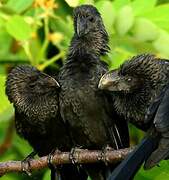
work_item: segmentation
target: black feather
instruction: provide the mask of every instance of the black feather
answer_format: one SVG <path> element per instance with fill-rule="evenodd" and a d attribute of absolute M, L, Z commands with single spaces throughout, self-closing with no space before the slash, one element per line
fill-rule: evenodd
<path fill-rule="evenodd" d="M 61 115 L 65 122 L 69 124 L 72 137 L 74 141 L 74 146 L 79 146 L 90 149 L 100 149 L 106 146 L 107 144 L 116 149 L 128 146 L 129 142 L 127 123 L 121 118 L 117 114 L 111 107 L 113 103 L 112 97 L 103 92 L 98 90 L 97 86 L 100 78 L 108 69 L 100 60 L 100 55 L 105 54 L 108 50 L 108 36 L 102 21 L 101 17 L 96 8 L 90 5 L 84 5 L 76 8 L 74 11 L 74 23 L 75 33 L 72 39 L 67 60 L 60 72 L 59 77 L 59 82 L 61 85 L 60 101 Z M 104 179 L 110 167 L 101 164 L 87 165 L 85 166 L 91 178 L 99 180 L 100 179 Z M 90 21 L 90 17 L 94 18 L 92 22 Z"/>
<path fill-rule="evenodd" d="M 111 175 L 109 179 L 110 180 L 120 180 L 122 179 L 129 180 L 133 179 L 135 175 L 140 168 L 143 163 L 150 155 L 157 146 L 157 139 L 153 138 L 152 138 L 146 137 L 148 138 L 143 139 L 139 145 L 122 161 L 120 165 L 116 167 L 116 168 Z"/>
<path fill-rule="evenodd" d="M 19 135 L 27 140 L 33 148 L 35 152 L 37 152 L 39 156 L 47 155 L 56 148 L 62 151 L 68 151 L 72 146 L 72 142 L 70 138 L 65 124 L 60 115 L 59 106 L 59 85 L 55 79 L 42 72 L 31 66 L 26 65 L 22 65 L 15 68 L 9 73 L 6 83 L 6 93 L 11 103 L 13 103 L 15 110 L 15 122 L 16 130 Z M 60 169 L 60 173 L 62 174 L 62 178 L 69 179 L 70 173 L 74 179 L 79 179 L 79 172 L 71 164 L 70 167 L 71 170 L 67 171 L 64 170 L 65 166 Z M 55 179 L 55 171 L 52 170 L 51 173 L 53 179 Z M 62 173 L 62 171 L 65 171 L 65 174 Z"/>
<path fill-rule="evenodd" d="M 158 164 L 162 159 L 168 158 L 169 152 L 169 120 L 168 122 L 169 113 L 168 109 L 169 107 L 169 103 L 168 99 L 169 93 L 168 85 L 169 69 L 169 62 L 164 59 L 159 59 L 152 55 L 147 54 L 145 55 L 139 55 L 134 57 L 130 60 L 121 65 L 120 68 L 106 73 L 101 79 L 99 83 L 99 88 L 106 89 L 113 92 L 114 98 L 114 104 L 118 112 L 124 116 L 129 121 L 141 129 L 149 132 L 147 135 L 148 139 L 153 136 L 158 145 L 155 150 L 153 147 L 152 150 L 149 143 L 140 144 L 137 149 L 141 153 L 139 157 L 136 152 L 131 154 L 131 156 L 120 165 L 117 171 L 114 172 L 118 178 L 120 176 L 126 179 L 126 174 L 122 172 L 124 168 L 129 168 L 126 166 L 134 166 L 138 167 L 145 161 L 146 161 L 144 166 L 145 170 L 151 168 Z M 137 168 L 130 168 L 129 178 L 133 176 L 137 172 Z M 135 162 L 131 159 L 133 158 Z M 149 156 L 147 156 L 148 152 Z M 148 159 L 144 158 L 148 157 Z"/>

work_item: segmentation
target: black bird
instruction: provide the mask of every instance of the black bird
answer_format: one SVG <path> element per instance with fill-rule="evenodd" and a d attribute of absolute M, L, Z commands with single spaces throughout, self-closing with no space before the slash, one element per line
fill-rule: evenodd
<path fill-rule="evenodd" d="M 119 117 L 111 107 L 113 102 L 110 96 L 102 91 L 99 91 L 97 86 L 100 78 L 107 70 L 107 65 L 100 61 L 100 55 L 105 55 L 109 49 L 108 45 L 108 35 L 103 24 L 102 19 L 96 8 L 90 5 L 81 5 L 83 6 L 76 7 L 74 11 L 74 28 L 75 32 L 71 42 L 66 63 L 62 66 L 59 76 L 59 83 L 61 84 L 60 101 L 60 106 L 61 116 L 68 125 L 71 133 L 71 136 L 74 142 L 74 146 L 78 146 L 89 149 L 100 149 L 108 145 L 115 149 L 123 148 L 129 146 L 129 142 L 128 127 L 126 121 Z M 104 169 L 108 169 L 105 165 L 100 163 L 100 164 L 86 165 L 88 173 L 94 180 L 105 179 L 105 173 Z"/>
<path fill-rule="evenodd" d="M 168 83 L 169 71 L 169 62 L 164 59 L 159 59 L 152 55 L 144 54 L 133 57 L 130 61 L 127 61 L 118 69 L 110 71 L 103 75 L 99 83 L 99 88 L 105 90 L 112 91 L 114 96 L 114 103 L 116 110 L 132 123 L 141 129 L 148 132 L 145 138 L 138 146 L 119 166 L 113 173 L 111 179 L 115 179 L 122 178 L 129 179 L 133 177 L 137 171 L 137 170 L 145 160 L 144 168 L 147 169 L 151 168 L 158 164 L 160 160 L 167 158 L 169 150 L 169 131 L 167 119 L 166 115 L 164 119 L 164 111 L 167 115 L 166 109 L 168 104 L 166 100 L 168 96 L 168 91 L 165 89 Z M 146 121 L 145 120 L 145 116 L 149 111 Z"/>
<path fill-rule="evenodd" d="M 41 72 L 34 67 L 27 65 L 20 65 L 13 69 L 9 74 L 7 78 L 6 85 L 6 93 L 10 102 L 13 103 L 15 111 L 15 124 L 17 133 L 22 137 L 28 141 L 33 148 L 36 153 L 40 156 L 48 155 L 50 153 L 56 148 L 61 151 L 67 151 L 71 148 L 72 144 L 71 140 L 68 133 L 67 129 L 60 115 L 59 108 L 59 85 L 57 81 L 53 78 L 45 73 Z M 73 165 L 65 165 L 60 168 L 61 179 L 69 179 L 71 175 L 75 179 L 79 179 L 78 172 Z M 54 179 L 54 171 L 51 171 L 52 178 Z"/>

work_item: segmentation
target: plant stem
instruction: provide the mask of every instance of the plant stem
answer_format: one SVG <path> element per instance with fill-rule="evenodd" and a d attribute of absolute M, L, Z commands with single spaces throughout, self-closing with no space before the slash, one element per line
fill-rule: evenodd
<path fill-rule="evenodd" d="M 47 15 L 44 20 L 44 28 L 45 36 L 44 41 L 39 53 L 37 58 L 36 61 L 37 65 L 39 63 L 41 59 L 45 59 L 44 56 L 46 50 L 49 43 L 48 37 L 49 31 L 49 29 L 48 24 L 49 20 Z"/>
<path fill-rule="evenodd" d="M 51 64 L 52 64 L 56 61 L 60 59 L 62 57 L 64 57 L 65 53 L 66 52 L 62 51 L 60 53 L 54 56 L 48 60 L 44 63 L 38 66 L 39 71 L 40 70 L 43 70 L 48 66 Z"/>
<path fill-rule="evenodd" d="M 34 63 L 35 63 L 30 50 L 30 43 L 27 41 L 23 43 L 23 47 L 25 52 L 28 57 L 29 60 L 32 65 L 34 65 Z"/>

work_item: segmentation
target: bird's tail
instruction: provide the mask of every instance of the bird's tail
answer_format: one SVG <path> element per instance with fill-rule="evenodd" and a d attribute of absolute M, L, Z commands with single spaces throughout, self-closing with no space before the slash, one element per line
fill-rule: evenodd
<path fill-rule="evenodd" d="M 145 163 L 144 167 L 145 169 L 149 169 L 153 167 L 158 164 L 161 160 L 168 159 L 169 157 L 169 131 L 165 132 L 164 132 L 160 135 L 163 137 L 161 137 L 159 142 L 158 147 L 150 156 Z"/>
<path fill-rule="evenodd" d="M 107 165 L 103 163 L 96 163 L 92 164 L 86 164 L 82 166 L 85 168 L 88 175 L 92 180 L 107 180 L 110 175 L 112 171 L 110 170 L 112 169 L 111 166 Z"/>
<path fill-rule="evenodd" d="M 84 168 L 79 165 L 75 164 L 64 164 L 63 166 L 62 164 L 60 168 L 59 168 L 61 179 L 62 180 L 87 180 L 88 178 L 88 176 Z"/>
<path fill-rule="evenodd" d="M 147 160 L 147 159 L 150 155 L 155 149 L 157 146 L 158 142 L 156 138 L 148 137 L 147 137 L 142 140 L 142 141 L 127 157 L 127 158 L 123 160 L 119 166 L 115 169 L 114 170 L 109 178 L 109 180 L 118 180 L 123 179 L 128 180 L 132 179 L 145 160 Z"/>
<path fill-rule="evenodd" d="M 49 169 L 51 170 L 51 180 L 61 180 L 60 172 L 54 167 Z"/>

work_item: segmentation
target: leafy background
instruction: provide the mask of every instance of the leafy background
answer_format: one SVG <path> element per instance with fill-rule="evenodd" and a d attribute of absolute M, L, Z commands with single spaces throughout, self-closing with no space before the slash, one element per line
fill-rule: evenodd
<path fill-rule="evenodd" d="M 106 57 L 101 58 L 109 64 L 110 69 L 116 68 L 125 60 L 139 53 L 152 53 L 164 58 L 169 58 L 169 0 L 92 0 L 7 0 L 0 0 L 0 145 L 0 161 L 13 160 L 20 160 L 30 153 L 32 149 L 24 140 L 18 137 L 14 131 L 13 124 L 13 109 L 5 96 L 4 87 L 6 76 L 12 67 L 19 64 L 31 64 L 35 66 L 39 69 L 50 73 L 57 72 L 64 62 L 73 31 L 72 20 L 72 9 L 78 5 L 90 3 L 96 6 L 102 15 L 105 25 L 110 37 L 110 44 L 111 50 Z M 137 180 L 145 179 L 150 180 L 165 180 L 169 179 L 169 162 L 163 161 L 160 166 L 148 171 L 140 170 L 134 179 Z M 33 177 L 29 177 L 23 174 L 12 173 L 2 177 L 3 180 L 34 179 L 49 179 L 49 170 L 44 170 L 33 173 Z M 138 143 L 143 133 L 131 126 L 131 144 Z"/>

